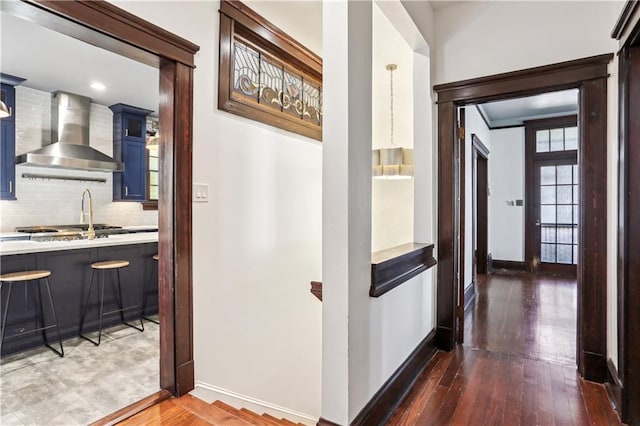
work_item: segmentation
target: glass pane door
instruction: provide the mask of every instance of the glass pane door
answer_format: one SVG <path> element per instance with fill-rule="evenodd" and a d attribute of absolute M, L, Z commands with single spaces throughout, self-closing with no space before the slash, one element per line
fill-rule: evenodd
<path fill-rule="evenodd" d="M 576 265 L 578 256 L 578 196 L 579 192 L 578 183 L 578 164 L 557 164 L 549 165 L 546 161 L 544 165 L 540 164 L 537 171 L 539 190 L 539 208 L 537 226 L 539 223 L 540 236 L 538 249 L 540 262 L 545 263 Z"/>

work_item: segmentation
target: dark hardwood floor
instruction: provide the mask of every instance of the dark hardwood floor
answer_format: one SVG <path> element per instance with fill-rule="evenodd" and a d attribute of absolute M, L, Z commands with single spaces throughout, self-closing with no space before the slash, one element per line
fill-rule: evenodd
<path fill-rule="evenodd" d="M 452 352 L 438 352 L 421 374 L 409 395 L 386 424 L 390 426 L 405 425 L 464 425 L 545 426 L 620 425 L 619 419 L 611 406 L 604 387 L 578 378 L 575 364 L 576 308 L 576 280 L 519 273 L 499 272 L 479 280 L 476 291 L 477 299 L 467 315 L 466 345 L 459 346 Z M 258 425 L 294 425 L 288 421 L 233 408 L 219 401 L 209 404 L 189 395 L 178 398 L 165 400 L 120 423 L 124 425 L 203 425 L 208 424 L 225 426 Z"/>
<path fill-rule="evenodd" d="M 549 275 L 533 274 L 520 271 L 499 271 L 488 275 L 478 275 L 476 290 L 476 299 L 465 314 L 465 346 L 505 354 L 519 355 L 528 358 L 551 361 L 576 366 L 577 294 L 577 283 L 575 278 L 559 277 Z"/>
<path fill-rule="evenodd" d="M 421 375 L 412 391 L 387 424 L 392 426 L 401 425 L 543 425 L 620 425 L 619 419 L 611 406 L 603 385 L 580 380 L 575 367 L 576 323 L 576 280 L 571 279 L 529 274 L 521 272 L 498 272 L 488 276 L 480 276 L 476 288 L 476 299 L 465 318 L 465 344 L 448 353 L 438 352 Z"/>

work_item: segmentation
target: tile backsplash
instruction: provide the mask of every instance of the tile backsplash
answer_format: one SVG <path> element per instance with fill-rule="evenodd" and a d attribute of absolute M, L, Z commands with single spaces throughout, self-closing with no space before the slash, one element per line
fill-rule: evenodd
<path fill-rule="evenodd" d="M 92 192 L 94 212 L 94 222 L 125 226 L 140 225 L 157 225 L 157 211 L 143 211 L 141 204 L 137 202 L 112 202 L 112 173 L 48 168 L 16 165 L 16 200 L 0 201 L 0 232 L 11 232 L 18 226 L 64 224 L 80 223 L 81 196 L 84 189 L 88 188 Z M 51 93 L 21 86 L 16 86 L 16 155 L 37 149 L 51 142 Z M 112 125 L 113 115 L 107 106 L 91 103 L 90 140 L 91 146 L 111 156 L 112 152 Z M 106 179 L 105 183 L 64 180 L 31 179 L 22 177 L 23 173 L 63 176 L 102 178 Z"/>

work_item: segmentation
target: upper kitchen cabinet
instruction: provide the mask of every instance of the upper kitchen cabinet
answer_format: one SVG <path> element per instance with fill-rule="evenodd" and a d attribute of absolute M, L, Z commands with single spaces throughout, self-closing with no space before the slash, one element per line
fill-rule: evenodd
<path fill-rule="evenodd" d="M 15 85 L 22 83 L 24 79 L 6 74 L 0 74 L 0 96 L 2 101 L 7 107 L 9 115 L 0 119 L 0 199 L 5 200 L 15 200 L 15 100 Z"/>
<path fill-rule="evenodd" d="M 124 173 L 114 173 L 113 184 L 113 199 L 124 201 L 146 201 L 147 164 L 146 145 L 146 118 L 152 111 L 119 103 L 108 107 L 114 112 L 113 123 L 113 156 L 115 160 L 124 163 Z"/>

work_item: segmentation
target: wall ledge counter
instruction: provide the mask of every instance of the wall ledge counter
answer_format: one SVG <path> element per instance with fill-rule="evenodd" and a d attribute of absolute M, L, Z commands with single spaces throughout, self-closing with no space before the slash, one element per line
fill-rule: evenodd
<path fill-rule="evenodd" d="M 428 244 L 411 242 L 372 253 L 371 278 L 370 297 L 378 297 L 398 286 L 435 265 L 437 262 L 433 255 L 434 244 Z"/>
<path fill-rule="evenodd" d="M 137 233 L 111 235 L 105 238 L 97 238 L 93 240 L 52 241 L 46 242 L 10 240 L 0 242 L 0 256 L 35 253 L 53 251 L 57 251 L 81 249 L 135 244 L 154 243 L 158 243 L 158 232 L 135 232 Z M 14 236 L 15 233 L 8 233 Z"/>

